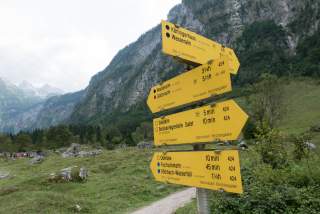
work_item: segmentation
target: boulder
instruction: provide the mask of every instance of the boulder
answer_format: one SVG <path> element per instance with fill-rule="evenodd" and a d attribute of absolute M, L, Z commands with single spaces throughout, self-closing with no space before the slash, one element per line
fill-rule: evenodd
<path fill-rule="evenodd" d="M 82 182 L 86 180 L 88 176 L 88 170 L 84 167 L 83 167 L 74 166 L 62 169 L 61 169 L 59 173 L 51 173 L 49 177 L 49 181 L 52 182 Z"/>
<path fill-rule="evenodd" d="M 79 155 L 80 149 L 80 144 L 72 143 L 68 149 L 66 151 L 62 153 L 62 157 L 66 158 L 69 157 L 77 157 Z"/>
<path fill-rule="evenodd" d="M 308 142 L 305 143 L 308 149 L 312 150 L 316 149 L 316 145 L 312 143 Z"/>
<path fill-rule="evenodd" d="M 249 149 L 248 148 L 248 146 L 245 141 L 241 141 L 238 145 L 239 148 L 243 150 Z"/>
<path fill-rule="evenodd" d="M 76 204 L 75 207 L 75 211 L 80 212 L 82 208 L 81 207 L 79 204 Z"/>
<path fill-rule="evenodd" d="M 0 180 L 3 179 L 11 178 L 10 177 L 10 172 L 4 171 L 0 171 Z"/>
<path fill-rule="evenodd" d="M 102 149 L 98 149 L 90 151 L 80 151 L 80 149 L 81 149 L 79 144 L 75 144 L 73 143 L 66 151 L 62 153 L 62 157 L 64 158 L 75 157 L 93 157 L 98 155 L 102 153 Z"/>
<path fill-rule="evenodd" d="M 102 151 L 100 148 L 99 150 L 85 151 L 80 151 L 78 154 L 79 157 L 94 157 L 102 153 Z"/>
<path fill-rule="evenodd" d="M 36 155 L 35 157 L 30 160 L 30 164 L 38 164 L 43 162 L 44 160 L 44 156 L 40 155 Z"/>
<path fill-rule="evenodd" d="M 88 176 L 88 170 L 86 169 L 87 168 L 81 167 L 79 171 L 79 176 L 81 179 L 82 180 L 86 180 Z"/>
<path fill-rule="evenodd" d="M 80 146 L 81 148 L 80 144 L 74 143 L 73 142 L 67 150 L 67 152 L 74 153 L 78 153 L 80 150 Z"/>
<path fill-rule="evenodd" d="M 147 142 L 148 141 L 141 141 L 143 142 L 139 142 L 137 145 L 137 148 L 142 149 L 151 149 L 153 147 L 153 143 L 151 141 Z"/>

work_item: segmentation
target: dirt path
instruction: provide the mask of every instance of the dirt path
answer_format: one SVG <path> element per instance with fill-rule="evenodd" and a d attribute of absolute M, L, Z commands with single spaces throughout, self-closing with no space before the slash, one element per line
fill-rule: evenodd
<path fill-rule="evenodd" d="M 167 197 L 155 202 L 148 206 L 141 208 L 138 210 L 130 214 L 171 214 L 175 212 L 178 208 L 182 207 L 196 197 L 196 189 L 194 188 L 188 188 L 188 189 L 174 193 L 168 196 Z"/>

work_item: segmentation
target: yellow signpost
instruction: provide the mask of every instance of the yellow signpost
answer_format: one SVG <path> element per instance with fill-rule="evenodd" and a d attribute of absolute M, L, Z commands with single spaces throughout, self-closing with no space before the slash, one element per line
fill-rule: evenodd
<path fill-rule="evenodd" d="M 161 117 L 153 120 L 154 138 L 154 145 L 158 146 L 165 145 L 193 144 L 195 151 L 163 152 L 155 152 L 150 167 L 156 180 L 171 183 L 197 187 L 197 199 L 198 213 L 209 213 L 208 195 L 205 189 L 220 190 L 236 193 L 243 193 L 240 170 L 239 155 L 238 150 L 205 151 L 205 144 L 220 141 L 226 141 L 237 140 L 248 118 L 247 114 L 232 100 L 229 100 Z M 237 74 L 240 64 L 234 51 L 229 48 L 195 33 L 166 21 L 162 21 L 162 44 L 164 53 L 180 59 L 187 63 L 199 66 L 153 87 L 148 96 L 147 104 L 153 113 L 161 111 L 206 99 L 212 96 L 232 91 L 230 74 Z"/>
<path fill-rule="evenodd" d="M 156 152 L 153 157 L 150 167 L 155 179 L 159 181 L 203 188 L 215 190 L 223 190 L 227 192 L 239 193 L 243 193 L 240 170 L 239 155 L 237 150 L 227 150 L 225 151 L 203 151 L 181 152 L 168 152 L 164 153 L 160 152 Z"/>
<path fill-rule="evenodd" d="M 221 59 L 216 61 L 207 63 L 192 70 L 181 74 L 171 79 L 153 87 L 150 91 L 147 101 L 149 107 L 153 113 L 168 109 L 197 101 L 208 98 L 214 95 L 222 94 L 228 92 L 232 90 L 230 76 L 227 66 L 227 57 L 222 57 Z"/>
<path fill-rule="evenodd" d="M 178 26 L 166 21 L 162 21 L 162 42 L 163 52 L 169 55 L 176 56 L 185 60 L 193 62 L 200 64 L 205 64 L 210 60 L 219 59 L 220 57 L 221 45 L 193 32 Z"/>
<path fill-rule="evenodd" d="M 229 72 L 233 74 L 237 74 L 238 70 L 239 70 L 240 64 L 236 55 L 232 49 L 228 48 L 224 48 L 223 50 L 222 48 L 222 55 L 224 55 L 228 56 L 228 62 L 229 68 Z"/>
<path fill-rule="evenodd" d="M 230 73 L 236 74 L 239 68 L 239 63 L 238 59 L 232 49 L 223 47 L 222 45 L 218 43 L 186 29 L 178 26 L 166 21 L 162 21 L 162 40 L 163 52 L 166 54 L 183 59 L 183 60 L 193 62 L 199 64 L 205 64 L 211 60 L 218 60 L 224 54 L 229 57 Z"/>
<path fill-rule="evenodd" d="M 194 109 L 154 119 L 153 121 L 154 135 L 154 143 L 156 146 L 163 145 L 189 144 L 196 143 L 202 143 L 216 141 L 223 141 L 236 140 L 247 120 L 248 116 L 232 99 L 227 101 L 221 102 L 214 105 L 209 105 Z"/>

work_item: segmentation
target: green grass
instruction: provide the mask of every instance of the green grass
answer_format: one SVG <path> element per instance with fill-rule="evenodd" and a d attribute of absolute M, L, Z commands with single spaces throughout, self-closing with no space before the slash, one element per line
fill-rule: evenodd
<path fill-rule="evenodd" d="M 287 107 L 287 111 L 283 119 L 280 124 L 280 128 L 281 130 L 290 134 L 295 133 L 297 134 L 306 131 L 313 125 L 320 124 L 320 80 L 315 80 L 305 79 L 300 81 L 296 80 L 292 81 L 285 86 L 285 94 Z"/>
<path fill-rule="evenodd" d="M 0 213 L 74 213 L 76 204 L 82 208 L 81 213 L 125 213 L 133 210 L 165 196 L 172 192 L 176 191 L 179 187 L 171 185 L 167 185 L 154 181 L 153 177 L 149 169 L 149 164 L 153 152 L 145 150 L 129 149 L 125 150 L 104 151 L 100 156 L 93 158 L 62 158 L 55 154 L 50 155 L 42 164 L 36 165 L 30 165 L 27 159 L 23 159 L 12 161 L 0 161 L 0 170 L 9 170 L 14 177 L 10 179 L 0 180 Z M 47 179 L 51 173 L 70 166 L 86 166 L 89 170 L 89 177 L 87 182 L 83 183 L 49 183 Z"/>
<path fill-rule="evenodd" d="M 177 214 L 197 214 L 197 206 L 195 198 L 193 201 L 189 203 L 185 206 L 181 208 L 180 208 L 174 213 Z"/>

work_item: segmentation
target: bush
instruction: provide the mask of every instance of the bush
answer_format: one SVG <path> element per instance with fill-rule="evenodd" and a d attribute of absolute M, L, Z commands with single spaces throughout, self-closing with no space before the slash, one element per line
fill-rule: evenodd
<path fill-rule="evenodd" d="M 257 149 L 261 156 L 262 161 L 265 163 L 269 164 L 274 168 L 281 168 L 286 166 L 288 158 L 283 142 L 282 143 L 283 138 L 280 134 L 276 129 L 273 129 L 264 124 L 260 127 L 257 127 L 257 132 L 255 136 L 259 143 Z"/>
<path fill-rule="evenodd" d="M 252 119 L 249 118 L 249 119 L 245 126 L 243 130 L 244 138 L 247 139 L 253 139 L 255 136 L 256 128 L 255 124 L 252 120 Z"/>
<path fill-rule="evenodd" d="M 301 160 L 301 159 L 309 156 L 309 149 L 307 143 L 311 138 L 309 134 L 302 134 L 298 136 L 295 136 L 294 139 L 294 149 L 293 154 L 295 159 L 297 160 Z"/>
<path fill-rule="evenodd" d="M 211 207 L 212 213 L 254 213 L 258 214 L 263 213 L 317 213 L 320 211 L 319 188 L 318 186 L 303 188 L 297 188 L 286 185 L 277 185 L 262 183 L 255 183 L 247 189 L 247 192 L 240 196 L 222 193 L 215 193 L 215 199 Z"/>
<path fill-rule="evenodd" d="M 288 165 L 286 168 L 280 169 L 274 169 L 268 165 L 263 163 L 254 165 L 256 166 L 245 167 L 245 170 L 242 169 L 244 193 L 241 195 L 226 193 L 212 192 L 211 211 L 213 213 L 296 213 L 319 213 L 320 209 L 320 189 L 319 182 L 315 180 L 319 177 L 320 169 L 315 170 L 315 172 L 311 174 L 308 168 L 304 163 Z M 318 164 L 319 159 L 315 160 Z"/>

